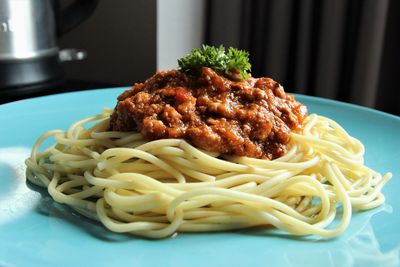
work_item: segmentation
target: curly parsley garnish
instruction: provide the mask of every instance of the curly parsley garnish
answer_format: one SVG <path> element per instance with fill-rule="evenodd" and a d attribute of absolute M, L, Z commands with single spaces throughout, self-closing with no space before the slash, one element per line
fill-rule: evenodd
<path fill-rule="evenodd" d="M 191 53 L 178 60 L 179 69 L 184 72 L 195 73 L 199 71 L 203 67 L 207 67 L 211 68 L 217 72 L 233 79 L 247 79 L 250 75 L 251 65 L 249 62 L 249 54 L 247 51 L 236 49 L 231 47 L 226 51 L 225 47 L 221 45 L 218 47 L 204 45 L 199 49 L 192 49 Z"/>

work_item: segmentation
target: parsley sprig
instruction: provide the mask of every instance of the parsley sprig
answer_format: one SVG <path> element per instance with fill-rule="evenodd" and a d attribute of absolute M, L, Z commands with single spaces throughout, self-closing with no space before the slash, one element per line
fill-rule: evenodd
<path fill-rule="evenodd" d="M 249 54 L 247 51 L 236 49 L 231 47 L 226 51 L 225 47 L 221 45 L 218 47 L 204 45 L 199 49 L 192 49 L 191 53 L 178 60 L 179 69 L 184 72 L 195 73 L 199 71 L 203 67 L 208 67 L 230 78 L 234 78 L 247 79 L 250 75 L 251 65 L 249 62 Z"/>

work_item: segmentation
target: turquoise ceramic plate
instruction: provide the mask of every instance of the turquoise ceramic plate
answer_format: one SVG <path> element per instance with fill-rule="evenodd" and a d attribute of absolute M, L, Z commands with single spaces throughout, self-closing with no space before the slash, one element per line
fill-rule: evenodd
<path fill-rule="evenodd" d="M 388 171 L 393 172 L 393 178 L 383 190 L 388 200 L 384 206 L 370 211 L 354 214 L 350 226 L 342 236 L 331 240 L 320 240 L 313 238 L 295 238 L 277 231 L 243 231 L 208 234 L 179 234 L 174 238 L 156 241 L 137 238 L 133 236 L 111 233 L 99 224 L 83 218 L 64 206 L 54 203 L 45 192 L 26 184 L 24 172 L 24 161 L 37 137 L 46 130 L 59 128 L 64 129 L 73 122 L 81 118 L 100 112 L 103 107 L 114 107 L 116 96 L 125 88 L 116 88 L 55 95 L 0 105 L 0 266 L 217 266 L 357 266 L 400 266 L 400 118 L 361 107 L 323 99 L 304 96 L 298 96 L 299 100 L 306 104 L 311 112 L 327 116 L 336 120 L 352 135 L 360 139 L 366 146 L 366 164 L 382 173 Z"/>

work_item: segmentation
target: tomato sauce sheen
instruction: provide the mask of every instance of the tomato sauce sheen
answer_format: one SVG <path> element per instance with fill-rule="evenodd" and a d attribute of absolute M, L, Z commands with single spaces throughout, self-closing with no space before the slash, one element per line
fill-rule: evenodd
<path fill-rule="evenodd" d="M 290 132 L 300 130 L 302 122 L 307 115 L 307 108 L 291 95 L 286 93 L 280 84 L 269 78 L 255 78 L 251 77 L 246 80 L 234 81 L 218 74 L 210 68 L 203 67 L 199 74 L 195 75 L 185 73 L 178 70 L 162 71 L 158 72 L 143 83 L 136 84 L 118 97 L 118 102 L 111 117 L 110 126 L 111 130 L 120 131 L 139 131 L 149 140 L 169 138 L 182 138 L 198 148 L 208 151 L 231 155 L 268 159 L 274 159 L 283 155 L 287 152 L 287 146 L 290 140 Z"/>

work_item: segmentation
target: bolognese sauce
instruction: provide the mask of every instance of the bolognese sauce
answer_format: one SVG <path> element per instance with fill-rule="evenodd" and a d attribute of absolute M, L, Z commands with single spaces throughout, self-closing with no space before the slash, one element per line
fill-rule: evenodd
<path fill-rule="evenodd" d="M 304 119 L 307 115 L 307 109 L 291 95 L 286 93 L 280 84 L 269 78 L 256 78 L 250 77 L 244 80 L 235 80 L 220 75 L 212 69 L 203 66 L 197 74 L 191 74 L 176 70 L 162 71 L 158 72 L 143 83 L 136 84 L 118 97 L 118 102 L 111 117 L 110 128 L 115 131 L 139 131 L 149 140 L 169 138 L 181 138 L 203 150 L 232 155 L 268 159 L 274 159 L 286 153 L 288 144 L 290 140 L 290 132 L 299 130 Z"/>

